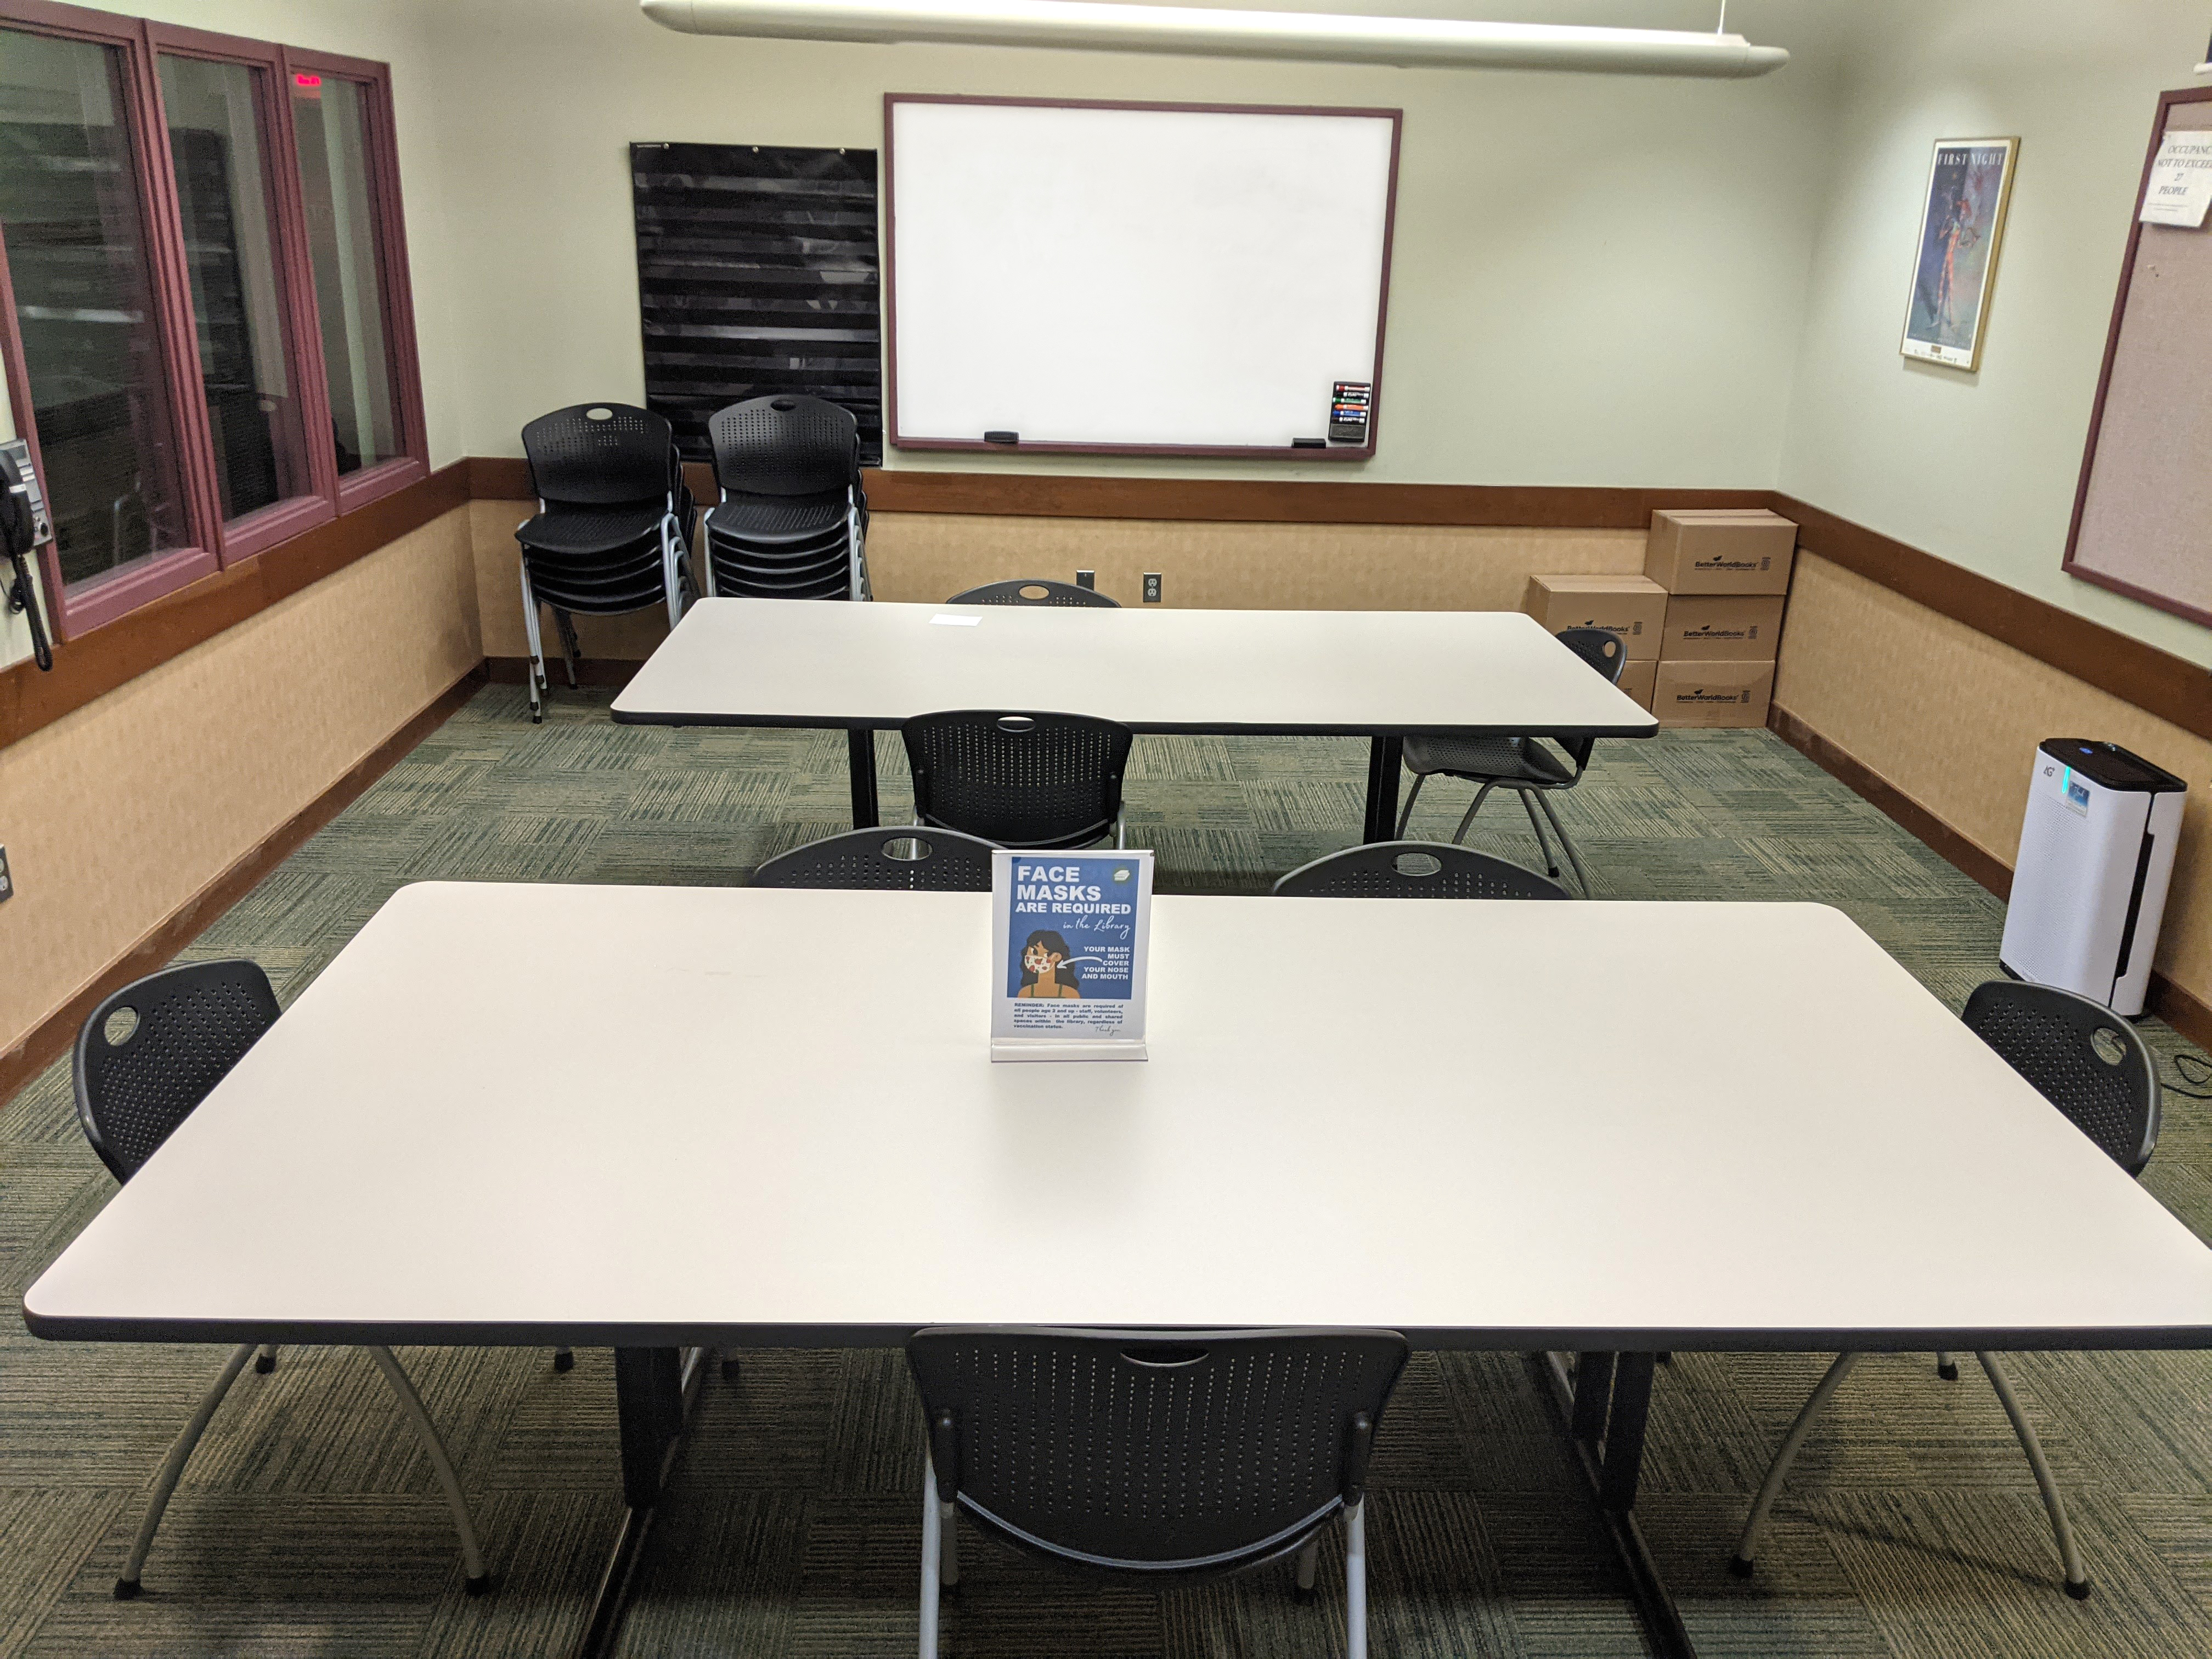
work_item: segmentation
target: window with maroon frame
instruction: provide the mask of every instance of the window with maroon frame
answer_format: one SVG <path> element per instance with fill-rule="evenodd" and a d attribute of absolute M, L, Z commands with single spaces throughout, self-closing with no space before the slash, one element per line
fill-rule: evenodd
<path fill-rule="evenodd" d="M 32 0 L 0 0 L 0 346 L 15 425 L 31 445 L 56 522 L 43 573 L 65 638 L 76 635 L 425 475 L 427 467 L 386 73 L 382 65 Z"/>

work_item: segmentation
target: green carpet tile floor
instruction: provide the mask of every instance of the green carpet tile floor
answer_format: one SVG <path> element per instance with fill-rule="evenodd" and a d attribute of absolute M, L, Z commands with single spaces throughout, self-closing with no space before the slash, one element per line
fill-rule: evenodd
<path fill-rule="evenodd" d="M 0 1113 L 0 1655 L 558 1656 L 574 1638 L 618 1517 L 611 1359 L 589 1350 L 562 1376 L 543 1349 L 402 1351 L 453 1450 L 498 1580 L 493 1594 L 471 1600 L 432 1474 L 364 1356 L 337 1349 L 288 1350 L 273 1375 L 243 1376 L 188 1471 L 132 1604 L 108 1595 L 155 1467 L 220 1360 L 216 1349 L 43 1344 L 21 1326 L 21 1291 L 115 1190 L 75 1126 L 66 1066 L 57 1064 Z M 2029 1472 L 1979 1372 L 1945 1384 L 1920 1356 L 1869 1360 L 1802 1457 L 1754 1580 L 1730 1578 L 1724 1563 L 1767 1457 L 1826 1362 L 1821 1356 L 1682 1354 L 1660 1373 L 1641 1510 L 1647 1533 L 1708 1658 L 1990 1659 L 2206 1654 L 2212 1640 L 2212 1357 L 2192 1353 L 2023 1355 L 2014 1370 L 2075 1513 L 2097 1592 L 2069 1601 Z M 422 878 L 712 884 L 741 883 L 764 856 L 842 826 L 845 743 L 830 732 L 632 729 L 609 721 L 603 695 L 556 690 L 545 725 L 526 723 L 519 688 L 489 687 L 206 932 L 188 955 L 255 957 L 289 1002 L 400 884 Z M 914 1651 L 921 1437 L 901 1357 L 894 1352 L 761 1351 L 733 1383 L 710 1377 L 623 1638 L 626 1655 L 893 1656 Z M 1375 1652 L 1431 1659 L 1605 1659 L 1644 1648 L 1525 1362 L 1514 1355 L 1417 1355 L 1378 1445 L 1370 1539 Z M 1995 966 L 2000 903 L 1769 733 L 1686 732 L 1601 744 L 1589 782 L 1560 804 L 1605 897 L 1824 901 L 1840 906 L 1954 1008 Z M 1161 890 L 1262 892 L 1273 877 L 1357 835 L 1366 746 L 1334 739 L 1138 739 L 1128 780 L 1132 842 L 1158 850 Z M 1074 1580 L 979 1544 L 945 1634 L 949 1655 L 1324 1656 L 1340 1651 L 1340 1568 L 1326 1558 L 1319 1605 L 1295 1602 L 1285 1569 L 1171 1593 Z M 2145 1185 L 2199 1233 L 2212 1238 L 2212 1113 L 2175 1096 Z M 588 945 L 550 937 L 532 959 L 483 963 L 486 975 L 590 972 Z M 1487 806 L 1474 843 L 1528 861 L 1527 822 L 1510 800 Z M 1427 792 L 1414 832 L 1448 836 L 1468 792 L 1447 782 Z M 895 739 L 879 750 L 887 823 L 908 805 Z M 1664 963 L 1593 961 L 1593 976 L 1663 973 Z M 2145 1027 L 2166 1069 L 2185 1044 L 2154 1022 Z"/>

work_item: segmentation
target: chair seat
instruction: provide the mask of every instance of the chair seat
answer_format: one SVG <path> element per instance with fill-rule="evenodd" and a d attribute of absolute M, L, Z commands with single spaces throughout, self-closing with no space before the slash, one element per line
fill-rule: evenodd
<path fill-rule="evenodd" d="M 708 533 L 739 541 L 774 544 L 813 539 L 844 527 L 849 510 L 848 494 L 842 490 L 804 495 L 731 495 L 708 514 Z"/>
<path fill-rule="evenodd" d="M 648 537 L 657 539 L 666 507 L 663 501 L 603 507 L 580 507 L 555 503 L 516 530 L 516 539 L 526 549 L 551 555 L 573 557 L 621 552 Z"/>
<path fill-rule="evenodd" d="M 1402 758 L 1409 769 L 1418 775 L 1445 774 L 1479 780 L 1494 779 L 1550 785 L 1571 783 L 1576 774 L 1544 745 L 1534 739 L 1506 736 L 1463 737 L 1413 735 L 1404 740 Z"/>

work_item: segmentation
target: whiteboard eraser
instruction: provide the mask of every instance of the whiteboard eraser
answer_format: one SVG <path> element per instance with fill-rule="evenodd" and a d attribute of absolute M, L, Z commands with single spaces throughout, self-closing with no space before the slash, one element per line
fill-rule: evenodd
<path fill-rule="evenodd" d="M 1291 447 L 1298 448 L 1324 449 L 1328 447 L 1326 440 L 1322 438 L 1294 438 L 1291 441 Z"/>
<path fill-rule="evenodd" d="M 1018 432 L 1008 430 L 987 430 L 982 436 L 985 442 L 1000 444 L 1018 444 L 1019 440 Z"/>

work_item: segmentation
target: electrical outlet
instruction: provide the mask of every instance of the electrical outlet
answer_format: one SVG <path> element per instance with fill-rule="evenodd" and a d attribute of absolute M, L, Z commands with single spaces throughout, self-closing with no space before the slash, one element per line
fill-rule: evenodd
<path fill-rule="evenodd" d="M 0 902 L 14 896 L 14 889 L 8 863 L 5 846 L 0 846 Z"/>
<path fill-rule="evenodd" d="M 1158 573 L 1146 573 L 1143 577 L 1143 602 L 1150 604 L 1162 602 L 1162 575 Z"/>
<path fill-rule="evenodd" d="M 1096 570 L 1079 569 L 1075 574 L 1076 586 L 1087 590 L 1096 590 Z"/>

